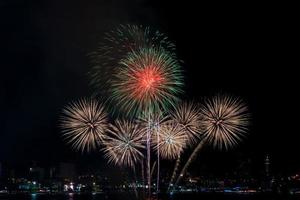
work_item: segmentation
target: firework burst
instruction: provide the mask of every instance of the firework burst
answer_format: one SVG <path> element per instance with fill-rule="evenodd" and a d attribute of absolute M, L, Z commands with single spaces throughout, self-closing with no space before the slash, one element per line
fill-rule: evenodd
<path fill-rule="evenodd" d="M 155 149 L 159 148 L 160 152 L 160 156 L 164 159 L 176 159 L 182 152 L 186 146 L 187 136 L 185 132 L 181 126 L 177 124 L 171 123 L 167 123 L 161 126 L 160 127 L 160 131 L 155 134 L 160 134 L 160 139 L 159 141 L 155 140 L 152 141 L 153 144 Z"/>
<path fill-rule="evenodd" d="M 215 147 L 222 149 L 223 148 L 227 149 L 236 145 L 242 139 L 246 132 L 249 124 L 249 115 L 247 107 L 240 99 L 228 96 L 217 95 L 214 98 L 206 100 L 205 104 L 201 108 L 201 113 L 203 118 L 202 123 L 204 138 Z"/>
<path fill-rule="evenodd" d="M 144 149 L 143 139 L 143 135 L 141 130 L 138 124 L 129 121 L 121 120 L 116 120 L 115 125 L 110 125 L 108 132 L 109 133 L 105 138 L 104 146 L 103 150 L 109 162 L 111 162 L 117 165 L 122 166 L 134 167 L 135 164 L 143 158 L 142 150 Z"/>
<path fill-rule="evenodd" d="M 174 111 L 171 112 L 171 117 L 173 121 L 181 126 L 184 130 L 185 131 L 188 138 L 188 144 L 194 144 L 198 140 L 200 135 L 201 129 L 200 124 L 201 126 L 201 118 L 199 106 L 194 103 L 190 103 L 184 102 L 179 105 L 175 107 Z"/>
<path fill-rule="evenodd" d="M 104 109 L 103 105 L 92 99 L 83 99 L 79 101 L 71 103 L 63 111 L 63 115 L 61 119 L 61 127 L 63 132 L 63 136 L 68 142 L 72 144 L 72 147 L 76 150 L 84 152 L 84 151 L 89 152 L 92 150 L 97 148 L 99 142 L 103 140 L 105 131 L 107 127 L 107 115 Z"/>
<path fill-rule="evenodd" d="M 111 75 L 119 71 L 119 60 L 126 58 L 128 54 L 134 51 L 137 51 L 143 48 L 161 47 L 170 52 L 170 54 L 174 54 L 175 46 L 173 43 L 169 42 L 168 38 L 163 34 L 157 31 L 152 31 L 149 27 L 145 27 L 134 25 L 121 25 L 115 29 L 111 31 L 106 33 L 103 41 L 101 42 L 96 50 L 90 54 L 92 61 L 93 67 L 89 73 L 91 80 L 91 84 L 95 87 L 97 92 L 105 93 L 110 91 L 109 87 L 111 79 Z"/>
<path fill-rule="evenodd" d="M 176 96 L 181 92 L 182 82 L 182 78 L 180 66 L 177 60 L 166 51 L 161 48 L 146 48 L 139 51 L 130 53 L 126 59 L 122 59 L 120 63 L 122 66 L 119 73 L 115 77 L 114 81 L 112 83 L 113 93 L 112 98 L 123 108 L 128 111 L 135 113 L 138 111 L 156 111 L 174 104 L 178 100 Z"/>

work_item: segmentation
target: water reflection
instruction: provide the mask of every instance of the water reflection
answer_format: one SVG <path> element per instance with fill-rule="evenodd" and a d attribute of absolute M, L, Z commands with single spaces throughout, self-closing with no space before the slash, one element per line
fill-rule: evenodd
<path fill-rule="evenodd" d="M 69 195 L 69 199 L 67 200 L 73 200 L 74 193 L 69 193 L 68 197 Z"/>
<path fill-rule="evenodd" d="M 52 194 L 52 195 L 34 193 L 29 195 L 14 195 L 3 197 L 5 196 L 0 196 L 0 200 L 58 200 L 141 200 L 148 200 L 145 198 L 137 198 L 133 195 L 121 194 L 78 194 L 73 193 L 61 194 Z M 295 195 L 289 195 L 288 197 L 269 194 L 244 195 L 239 195 L 217 194 L 179 194 L 177 195 L 169 196 L 165 196 L 161 198 L 157 199 L 152 198 L 151 200 L 200 200 L 198 199 L 205 200 L 209 200 L 213 199 L 222 200 L 275 200 L 273 199 L 280 200 L 300 200 L 299 196 Z"/>
<path fill-rule="evenodd" d="M 31 200 L 37 200 L 37 194 L 36 193 L 32 193 L 31 196 Z"/>

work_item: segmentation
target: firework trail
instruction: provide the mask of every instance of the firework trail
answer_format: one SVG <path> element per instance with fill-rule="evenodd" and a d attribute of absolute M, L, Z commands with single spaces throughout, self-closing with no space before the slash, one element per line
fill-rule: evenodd
<path fill-rule="evenodd" d="M 154 161 L 154 163 L 152 165 L 150 176 L 153 177 L 153 175 L 155 168 L 157 164 L 157 161 Z"/>
<path fill-rule="evenodd" d="M 157 150 L 157 193 L 159 192 L 160 180 L 160 149 L 158 145 Z M 159 145 L 160 141 L 160 126 L 158 126 L 158 129 L 156 133 L 157 138 L 156 139 L 158 140 L 156 140 Z"/>
<path fill-rule="evenodd" d="M 194 150 L 193 152 L 184 166 L 179 175 L 175 183 L 175 187 L 176 187 L 185 174 L 185 173 L 189 166 L 196 157 L 198 153 L 202 148 L 204 144 L 204 140 L 201 140 L 197 146 Z"/>
<path fill-rule="evenodd" d="M 99 144 L 104 138 L 104 133 L 107 127 L 107 115 L 104 109 L 103 105 L 92 99 L 83 99 L 76 102 L 71 103 L 63 109 L 63 114 L 61 118 L 61 125 L 63 136 L 67 141 L 69 143 L 71 143 L 72 147 L 76 150 L 84 152 L 84 151 L 89 152 L 97 148 Z"/>
<path fill-rule="evenodd" d="M 103 150 L 108 161 L 117 165 L 122 166 L 127 166 L 133 168 L 137 162 L 139 162 L 143 157 L 142 150 L 144 149 L 143 140 L 143 135 L 141 129 L 138 124 L 129 121 L 121 120 L 116 120 L 115 125 L 111 124 L 108 130 L 109 134 L 105 137 Z"/>
<path fill-rule="evenodd" d="M 141 123 L 144 128 L 143 130 L 145 131 L 144 135 L 146 135 L 149 128 L 150 126 L 151 134 L 151 145 L 155 145 L 160 143 L 161 127 L 169 123 L 170 123 L 170 117 L 161 111 L 159 111 L 155 113 L 150 113 L 150 118 L 149 115 L 147 120 L 146 117 L 147 113 L 143 113 L 139 119 L 138 118 L 139 123 Z M 156 149 L 157 157 L 157 161 L 156 159 L 157 167 L 157 192 L 159 192 L 160 178 L 160 153 L 161 151 L 159 146 L 156 146 L 155 151 Z M 149 147 L 149 152 L 150 150 L 150 145 Z"/>
<path fill-rule="evenodd" d="M 201 150 L 205 143 L 211 144 L 215 147 L 221 149 L 226 149 L 226 150 L 235 146 L 240 142 L 245 135 L 249 124 L 249 115 L 247 107 L 239 98 L 232 97 L 230 96 L 218 95 L 213 98 L 206 100 L 204 104 L 201 108 L 201 114 L 202 116 L 201 125 L 203 133 L 203 137 L 189 158 L 182 170 L 177 180 L 175 185 L 177 185 L 185 173 L 191 163 L 196 157 L 199 151 Z"/>
<path fill-rule="evenodd" d="M 143 112 L 138 119 L 138 122 L 142 125 L 144 133 L 144 134 L 147 138 L 146 137 L 147 145 L 147 155 L 149 155 L 151 151 L 151 140 L 154 139 L 155 141 L 154 135 L 157 135 L 156 140 L 159 141 L 160 124 L 164 123 L 167 119 L 167 117 L 160 111 L 159 111 L 155 113 L 151 112 L 145 113 L 147 112 Z M 155 151 L 157 151 L 157 159 L 155 163 L 156 164 L 157 161 L 157 191 L 159 190 L 160 164 L 160 152 L 159 148 Z M 150 157 L 151 156 L 147 157 L 147 167 L 150 167 Z M 150 175 L 151 178 L 154 168 L 152 168 Z M 150 181 L 152 180 L 148 180 L 148 185 Z"/>
<path fill-rule="evenodd" d="M 168 192 L 170 190 L 174 183 L 175 178 L 180 165 L 181 155 L 180 153 L 178 157 L 176 160 L 175 166 L 170 180 L 168 188 Z"/>
<path fill-rule="evenodd" d="M 151 112 L 150 114 L 145 112 L 142 113 L 138 119 L 138 123 L 139 123 L 142 125 L 144 133 L 144 134 L 146 137 L 149 130 L 150 128 L 150 137 L 151 137 L 149 141 L 151 144 L 151 140 L 156 140 L 158 144 L 160 140 L 160 126 L 165 123 L 168 122 L 169 118 L 170 117 L 161 111 L 157 111 L 156 113 Z M 159 146 L 156 150 L 157 154 L 157 161 L 156 159 L 157 165 L 157 190 L 159 190 L 160 178 L 160 151 Z M 147 149 L 149 153 L 151 151 L 151 147 L 149 144 Z M 155 137 L 156 135 L 156 139 Z"/>
<path fill-rule="evenodd" d="M 151 167 L 151 152 L 150 148 L 151 140 L 151 131 L 150 116 L 149 114 L 148 123 L 149 121 L 148 125 L 147 136 L 146 140 L 147 142 L 146 141 L 147 151 L 147 169 L 148 185 L 148 192 L 149 194 L 147 195 L 151 196 L 151 171 L 150 173 Z M 150 112 L 149 113 L 150 115 Z"/>

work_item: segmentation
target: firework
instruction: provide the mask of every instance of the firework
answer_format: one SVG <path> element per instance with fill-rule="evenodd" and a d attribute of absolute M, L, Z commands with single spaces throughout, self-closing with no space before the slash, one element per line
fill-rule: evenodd
<path fill-rule="evenodd" d="M 179 177 L 177 178 L 176 185 L 177 185 L 184 175 L 186 171 L 192 162 L 196 157 L 199 151 L 200 151 L 206 142 L 220 149 L 234 147 L 242 138 L 245 134 L 247 130 L 247 126 L 249 125 L 249 115 L 247 107 L 240 99 L 228 96 L 217 95 L 212 99 L 205 100 L 205 104 L 201 107 L 200 111 L 202 116 L 201 123 L 201 128 L 203 132 L 203 137 L 191 155 L 181 171 Z"/>
<path fill-rule="evenodd" d="M 200 130 L 201 120 L 200 110 L 199 107 L 194 103 L 189 103 L 185 102 L 175 107 L 175 108 L 173 112 L 171 112 L 171 116 L 173 121 L 181 126 L 184 130 L 185 131 L 188 138 L 188 144 L 195 144 L 199 138 L 200 136 L 201 128 Z"/>
<path fill-rule="evenodd" d="M 110 87 L 111 75 L 119 71 L 120 66 L 119 63 L 120 60 L 126 58 L 128 54 L 134 51 L 137 51 L 143 48 L 161 47 L 168 51 L 172 54 L 174 54 L 175 46 L 173 43 L 169 42 L 168 38 L 163 34 L 157 31 L 152 31 L 149 27 L 145 27 L 133 25 L 121 25 L 115 29 L 111 31 L 106 33 L 104 38 L 96 50 L 90 54 L 92 61 L 93 66 L 90 71 L 89 75 L 91 79 L 91 83 L 95 88 L 97 92 L 106 93 L 110 93 Z"/>
<path fill-rule="evenodd" d="M 112 83 L 113 93 L 112 97 L 118 105 L 126 110 L 131 112 L 144 111 L 154 112 L 156 111 L 174 104 L 177 100 L 177 95 L 181 92 L 182 82 L 182 78 L 180 66 L 177 60 L 162 48 L 146 48 L 139 51 L 130 53 L 126 59 L 122 59 L 120 63 L 122 66 L 119 73 L 115 77 Z"/>
<path fill-rule="evenodd" d="M 72 103 L 63 110 L 63 115 L 61 121 L 61 125 L 63 133 L 63 137 L 70 143 L 71 143 L 73 148 L 76 150 L 84 152 L 85 151 L 89 152 L 94 149 L 96 149 L 100 141 L 103 141 L 104 133 L 107 127 L 107 115 L 102 104 L 98 103 L 96 100 L 88 99 L 83 99 L 79 101 Z"/>
<path fill-rule="evenodd" d="M 121 120 L 116 120 L 115 125 L 110 125 L 108 132 L 109 133 L 105 138 L 104 147 L 103 152 L 104 150 L 105 155 L 108 159 L 108 161 L 120 166 L 134 167 L 135 164 L 143 158 L 142 150 L 144 149 L 143 140 L 143 135 L 141 130 L 138 124 L 129 121 Z"/>
<path fill-rule="evenodd" d="M 236 145 L 245 135 L 249 121 L 249 114 L 247 110 L 247 106 L 238 98 L 227 96 L 217 95 L 212 99 L 208 99 L 205 103 L 201 108 L 202 120 L 202 124 L 204 139 L 206 140 L 214 146 L 220 149 L 227 149 Z"/>
<path fill-rule="evenodd" d="M 158 134 L 160 135 L 160 139 L 159 141 L 155 140 L 152 141 L 154 144 L 155 149 L 158 148 L 160 149 L 160 156 L 165 159 L 175 159 L 181 154 L 184 149 L 186 145 L 187 137 L 185 131 L 177 124 L 171 123 L 167 123 L 169 124 L 162 125 Z"/>

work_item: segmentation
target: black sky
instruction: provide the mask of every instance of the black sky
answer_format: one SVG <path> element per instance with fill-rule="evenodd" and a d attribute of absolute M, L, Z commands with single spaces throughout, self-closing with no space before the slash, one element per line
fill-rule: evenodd
<path fill-rule="evenodd" d="M 18 0 L 1 0 L 0 5 L 1 41 L 0 46 L 1 88 L 0 95 L 0 161 L 12 162 L 36 160 L 46 162 L 98 159 L 99 155 L 85 156 L 72 152 L 61 140 L 58 125 L 59 115 L 63 106 L 72 100 L 91 95 L 92 91 L 87 74 L 90 65 L 87 54 L 96 48 L 104 33 L 121 24 L 139 24 L 152 27 L 166 33 L 177 46 L 178 55 L 184 62 L 186 92 L 183 98 L 190 99 L 197 99 L 220 92 L 224 92 L 242 97 L 249 105 L 253 120 L 248 139 L 238 149 L 221 156 L 208 150 L 203 152 L 208 157 L 212 155 L 220 161 L 205 161 L 215 163 L 225 163 L 226 159 L 236 159 L 241 153 L 261 164 L 265 155 L 270 153 L 276 171 L 294 172 L 300 169 L 300 163 L 297 152 L 299 148 L 297 137 L 298 133 L 299 103 L 298 91 L 299 73 L 295 70 L 299 66 L 295 33 L 296 28 L 294 12 L 287 5 L 237 5 L 199 4 L 188 2 L 179 3 L 141 0 L 127 1 L 105 0 L 73 1 L 51 0 L 38 1 Z"/>

